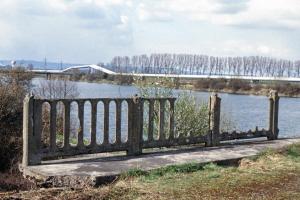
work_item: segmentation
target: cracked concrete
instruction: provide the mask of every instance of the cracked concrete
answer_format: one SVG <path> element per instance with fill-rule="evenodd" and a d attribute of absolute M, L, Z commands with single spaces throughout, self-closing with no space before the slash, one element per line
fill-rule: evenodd
<path fill-rule="evenodd" d="M 253 156 L 268 148 L 277 149 L 293 143 L 300 142 L 300 138 L 295 138 L 291 139 L 282 139 L 269 141 L 267 140 L 237 142 L 232 144 L 226 143 L 220 146 L 207 148 L 200 147 L 187 149 L 173 150 L 164 152 L 144 154 L 140 156 L 127 156 L 112 154 L 104 154 L 84 155 L 80 157 L 43 162 L 41 165 L 31 166 L 25 167 L 23 170 L 24 175 L 35 179 L 43 183 L 49 182 L 49 184 L 56 186 L 61 186 L 72 185 L 74 188 L 78 184 L 96 185 L 106 180 L 112 180 L 112 178 L 122 173 L 134 168 L 138 168 L 144 170 L 150 170 L 170 165 L 178 165 L 188 163 L 204 163 L 237 160 L 247 157 Z"/>

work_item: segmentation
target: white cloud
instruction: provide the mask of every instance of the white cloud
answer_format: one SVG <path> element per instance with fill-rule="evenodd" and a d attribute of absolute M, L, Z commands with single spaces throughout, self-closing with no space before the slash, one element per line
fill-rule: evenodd
<path fill-rule="evenodd" d="M 216 24 L 236 26 L 247 27 L 251 28 L 256 27 L 262 28 L 264 26 L 267 28 L 279 28 L 300 29 L 300 4 L 299 0 L 237 0 L 232 3 L 234 1 L 224 0 L 167 0 L 153 1 L 149 2 L 144 0 L 142 6 L 137 10 L 139 11 L 142 19 L 158 18 L 156 13 L 164 13 L 164 15 L 172 15 L 172 17 L 179 17 L 194 20 L 198 20 Z"/>
<path fill-rule="evenodd" d="M 127 15 L 130 4 L 130 0 L 21 0 L 1 0 L 0 5 L 0 42 L 0 52 L 1 58 L 29 58 L 40 59 L 46 56 L 53 59 L 58 59 L 62 58 L 79 62 L 83 62 L 105 60 L 113 56 L 111 52 L 104 52 L 104 49 L 111 49 L 107 46 L 112 46 L 116 49 L 125 47 L 129 48 L 132 42 L 131 25 L 130 19 Z"/>
<path fill-rule="evenodd" d="M 172 14 L 169 12 L 167 12 L 160 8 L 164 5 L 156 4 L 152 5 L 146 5 L 143 3 L 139 3 L 136 10 L 137 10 L 137 15 L 139 20 L 142 21 L 170 21 L 172 18 Z M 150 8 L 148 7 L 150 6 Z"/>
<path fill-rule="evenodd" d="M 40 58 L 45 56 L 63 58 L 80 62 L 87 62 L 103 60 L 108 61 L 115 55 L 122 54 L 164 52 L 191 52 L 216 55 L 267 55 L 279 57 L 299 56 L 300 45 L 298 45 L 300 28 L 300 0 L 294 0 L 0 0 L 0 56 L 10 58 Z"/>
<path fill-rule="evenodd" d="M 209 52 L 211 55 L 230 56 L 253 56 L 257 55 L 273 57 L 282 58 L 290 58 L 291 53 L 289 49 L 285 45 L 277 44 L 271 44 L 256 42 L 252 42 L 250 43 L 249 41 L 236 39 L 237 40 L 230 40 L 224 41 L 218 44 L 212 44 L 210 49 Z"/>

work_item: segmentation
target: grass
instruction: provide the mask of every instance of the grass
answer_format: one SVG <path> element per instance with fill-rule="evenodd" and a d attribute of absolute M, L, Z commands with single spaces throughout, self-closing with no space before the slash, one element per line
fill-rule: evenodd
<path fill-rule="evenodd" d="M 287 148 L 287 154 L 292 157 L 295 158 L 299 158 L 300 156 L 300 145 L 298 144 L 294 144 L 288 147 L 290 148 Z"/>
<path fill-rule="evenodd" d="M 64 139 L 64 135 L 62 133 L 58 133 L 57 135 L 56 133 L 56 143 L 60 145 L 61 146 L 62 146 Z M 69 143 L 74 146 L 75 145 L 77 145 L 78 141 L 78 139 L 74 137 L 70 137 L 69 139 Z M 83 139 L 83 144 L 86 146 L 90 144 L 90 141 L 88 139 L 84 138 Z"/>
<path fill-rule="evenodd" d="M 134 169 L 127 171 L 129 172 L 123 173 L 120 177 L 120 179 L 126 180 L 126 179 L 134 177 L 138 178 L 142 178 L 144 180 L 155 180 L 161 177 L 168 175 L 174 175 L 178 173 L 190 173 L 195 172 L 201 170 L 203 170 L 205 166 L 200 164 L 194 163 L 187 163 L 189 164 L 177 165 L 172 165 L 165 167 L 160 168 L 149 171 L 144 171 L 140 169 Z"/>
<path fill-rule="evenodd" d="M 7 198 L 12 197 L 29 199 L 36 198 L 45 199 L 49 198 L 64 199 L 162 199 L 300 199 L 300 143 L 286 147 L 278 151 L 268 150 L 255 157 L 241 160 L 238 166 L 219 166 L 212 163 L 204 165 L 200 165 L 193 163 L 176 166 L 169 166 L 147 172 L 137 169 L 130 170 L 113 183 L 109 185 L 96 188 L 89 188 L 87 187 L 79 189 L 69 188 L 58 188 L 34 190 L 5 195 Z"/>

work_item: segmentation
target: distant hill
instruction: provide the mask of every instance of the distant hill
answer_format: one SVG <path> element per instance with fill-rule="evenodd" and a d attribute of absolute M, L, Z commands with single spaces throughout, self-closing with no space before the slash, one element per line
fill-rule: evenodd
<path fill-rule="evenodd" d="M 28 60 L 16 60 L 16 65 L 27 67 L 28 65 L 32 64 L 34 69 L 60 69 L 61 67 L 61 63 L 51 62 L 47 62 L 47 66 L 46 67 L 44 61 Z M 0 67 L 5 67 L 3 66 L 11 65 L 11 60 L 0 60 Z M 80 65 L 82 64 L 66 63 L 62 63 L 62 69 L 72 66 L 76 65 Z"/>

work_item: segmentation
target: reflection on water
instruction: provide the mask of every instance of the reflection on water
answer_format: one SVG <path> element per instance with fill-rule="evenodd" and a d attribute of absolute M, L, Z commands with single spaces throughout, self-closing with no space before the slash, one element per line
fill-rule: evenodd
<path fill-rule="evenodd" d="M 232 119 L 237 129 L 245 131 L 250 129 L 254 129 L 257 125 L 260 128 L 268 128 L 268 116 L 269 102 L 267 97 L 259 96 L 247 95 L 219 94 L 222 99 L 221 106 L 221 112 L 224 113 Z M 300 136 L 300 98 L 289 98 L 284 97 L 280 98 L 279 111 L 279 127 L 280 131 L 279 133 L 280 137 L 289 137 Z M 130 97 L 137 93 L 137 89 L 133 86 L 122 86 L 110 84 L 98 83 L 76 82 L 81 98 Z M 103 131 L 103 112 L 101 109 L 101 105 L 98 105 L 97 122 L 97 142 L 101 143 L 103 140 L 101 132 Z M 90 106 L 85 105 L 86 112 L 84 112 L 85 120 L 84 132 L 86 137 L 89 136 L 91 119 L 90 121 Z M 115 139 L 115 110 L 110 104 L 110 119 L 110 139 Z M 210 93 L 206 92 L 200 92 L 192 91 L 191 93 L 196 97 L 198 101 L 208 101 Z M 127 135 L 126 135 L 124 130 L 127 130 L 127 121 L 121 120 L 125 122 L 122 125 L 122 140 L 126 140 Z M 122 116 L 127 112 L 127 107 L 122 105 Z M 39 80 L 35 79 L 32 84 L 36 84 Z M 180 90 L 175 91 L 175 95 L 181 92 Z"/>

